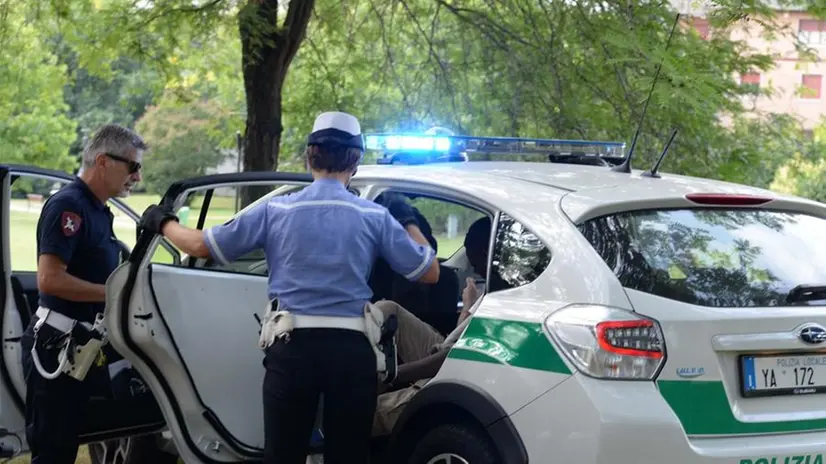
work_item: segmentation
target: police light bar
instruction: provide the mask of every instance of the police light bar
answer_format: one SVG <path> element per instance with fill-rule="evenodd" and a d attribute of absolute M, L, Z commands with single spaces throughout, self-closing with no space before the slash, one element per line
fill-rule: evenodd
<path fill-rule="evenodd" d="M 433 151 L 446 152 L 450 150 L 451 146 L 451 141 L 449 136 L 419 135 L 385 134 L 377 134 L 373 135 L 366 135 L 366 149 L 370 150 L 393 151 Z"/>
<path fill-rule="evenodd" d="M 584 157 L 616 162 L 620 162 L 624 159 L 625 142 L 611 142 L 575 140 L 499 137 L 405 134 L 383 133 L 383 134 L 366 134 L 366 149 L 383 152 L 383 160 L 378 161 L 382 164 L 386 163 L 397 154 L 403 153 L 408 161 L 429 162 L 440 160 L 468 160 L 467 155 L 471 154 L 494 155 L 544 155 L 551 160 L 569 157 Z"/>

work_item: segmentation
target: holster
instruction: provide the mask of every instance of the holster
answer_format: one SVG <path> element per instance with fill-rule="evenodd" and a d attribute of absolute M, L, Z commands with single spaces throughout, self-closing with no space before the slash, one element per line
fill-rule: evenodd
<path fill-rule="evenodd" d="M 59 313 L 40 307 L 35 315 L 38 319 L 33 328 L 34 341 L 31 349 L 32 360 L 40 375 L 49 381 L 65 374 L 82 382 L 93 364 L 102 357 L 102 347 L 106 342 L 106 331 L 103 325 L 103 314 L 97 314 L 94 324 L 83 323 Z M 41 364 L 37 349 L 39 345 L 51 352 L 56 352 L 58 359 L 58 368 L 52 372 L 47 372 Z M 39 338 L 39 332 L 44 324 L 50 327 L 52 334 L 41 342 Z"/>
<path fill-rule="evenodd" d="M 391 383 L 397 378 L 398 368 L 397 347 L 395 337 L 398 323 L 395 315 L 390 315 L 385 321 L 383 312 L 370 303 L 365 304 L 364 316 L 366 329 L 365 333 L 376 355 L 377 372 L 381 377 L 383 382 L 387 384 Z"/>

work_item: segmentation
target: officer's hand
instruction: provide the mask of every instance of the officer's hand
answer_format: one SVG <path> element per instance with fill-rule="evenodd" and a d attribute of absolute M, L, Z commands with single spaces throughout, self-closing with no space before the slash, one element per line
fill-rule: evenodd
<path fill-rule="evenodd" d="M 385 198 L 385 206 L 393 217 L 403 226 L 407 226 L 409 224 L 418 224 L 416 218 L 413 207 L 409 205 L 404 197 L 400 195 L 394 195 L 388 198 Z"/>
<path fill-rule="evenodd" d="M 165 223 L 170 220 L 178 221 L 177 216 L 172 212 L 170 208 L 153 204 L 148 207 L 143 214 L 140 221 L 139 226 L 157 234 L 162 234 L 162 230 Z"/>

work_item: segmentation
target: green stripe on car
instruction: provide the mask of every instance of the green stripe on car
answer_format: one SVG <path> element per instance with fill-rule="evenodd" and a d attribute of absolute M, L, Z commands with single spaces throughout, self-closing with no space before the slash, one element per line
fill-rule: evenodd
<path fill-rule="evenodd" d="M 723 385 L 721 381 L 695 381 L 661 380 L 657 382 L 661 394 L 680 420 L 687 435 L 726 435 L 759 434 L 793 432 L 806 432 L 826 429 L 826 419 L 764 422 L 741 422 L 734 415 Z"/>
<path fill-rule="evenodd" d="M 472 319 L 466 330 L 448 354 L 449 358 L 483 363 L 498 364 L 569 375 L 571 372 L 544 332 L 542 325 L 538 323 L 478 317 Z M 659 380 L 657 385 L 661 394 L 678 418 L 688 435 L 733 435 L 815 431 L 826 430 L 826 419 L 773 422 L 741 422 L 733 415 L 722 381 L 676 380 Z"/>
<path fill-rule="evenodd" d="M 541 324 L 537 323 L 479 317 L 474 317 L 463 334 L 448 354 L 449 358 L 489 363 L 502 364 L 518 367 L 570 375 L 570 370 L 545 334 Z"/>

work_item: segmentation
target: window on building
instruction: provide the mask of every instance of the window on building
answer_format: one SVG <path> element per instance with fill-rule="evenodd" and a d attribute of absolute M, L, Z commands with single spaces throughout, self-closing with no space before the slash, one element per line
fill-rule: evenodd
<path fill-rule="evenodd" d="M 822 79 L 822 75 L 802 75 L 802 84 L 801 97 L 807 99 L 817 99 L 821 98 Z"/>
<path fill-rule="evenodd" d="M 807 19 L 799 21 L 799 30 L 798 37 L 801 42 L 810 45 L 826 45 L 826 21 L 820 20 Z"/>
<path fill-rule="evenodd" d="M 699 18 L 693 18 L 693 26 L 699 35 L 703 40 L 707 40 L 709 37 L 709 24 L 708 20 Z"/>
<path fill-rule="evenodd" d="M 754 91 L 755 93 L 759 90 L 760 86 L 760 82 L 761 76 L 759 73 L 745 73 L 741 75 L 741 86 L 748 90 Z"/>

